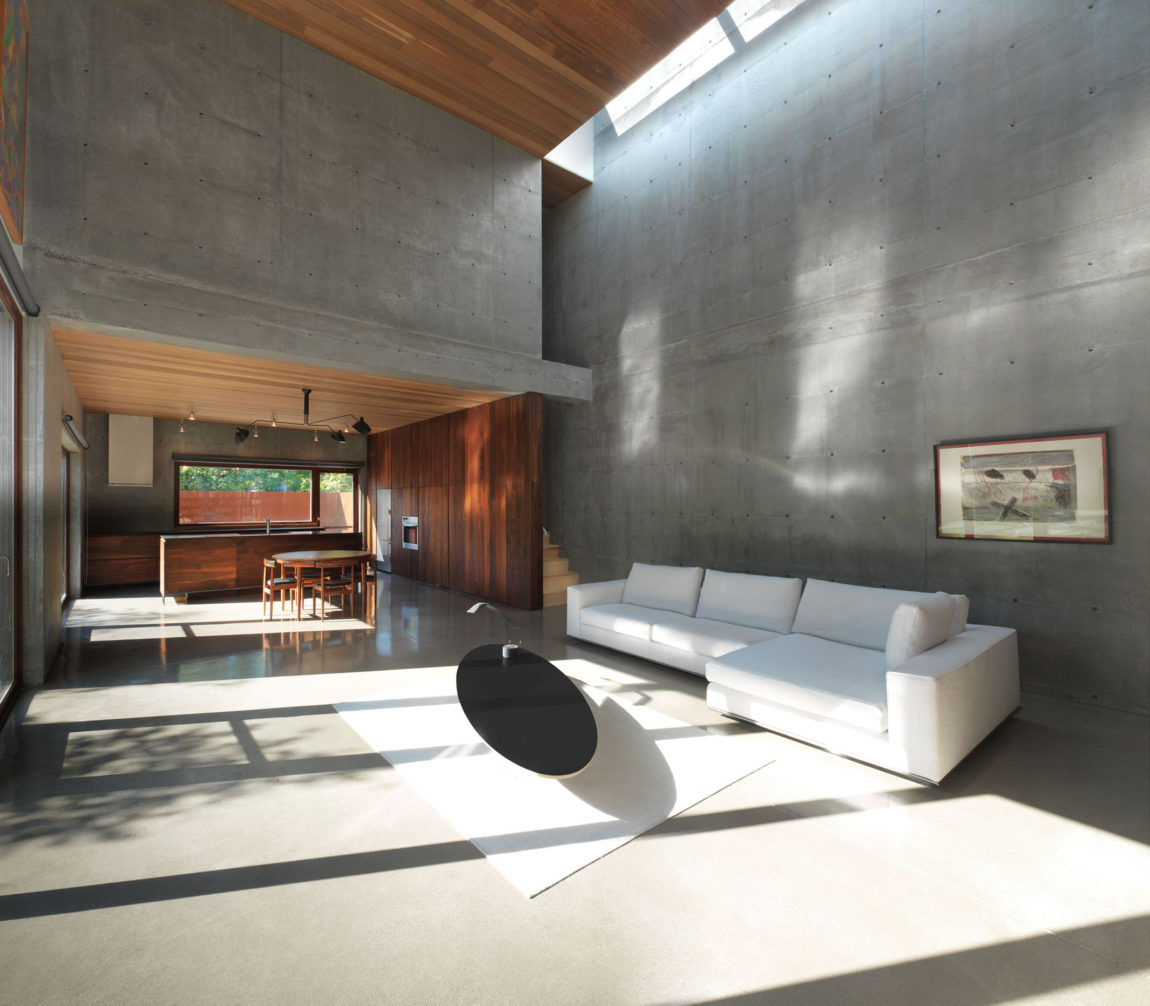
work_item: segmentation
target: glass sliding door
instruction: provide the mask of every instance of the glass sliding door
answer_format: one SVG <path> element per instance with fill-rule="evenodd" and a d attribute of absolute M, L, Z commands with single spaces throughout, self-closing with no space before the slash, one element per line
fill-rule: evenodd
<path fill-rule="evenodd" d="M 16 616 L 19 538 L 17 532 L 19 416 L 18 411 L 18 325 L 14 309 L 10 308 L 7 297 L 0 295 L 0 722 L 6 713 L 18 682 L 17 667 L 17 620 Z"/>

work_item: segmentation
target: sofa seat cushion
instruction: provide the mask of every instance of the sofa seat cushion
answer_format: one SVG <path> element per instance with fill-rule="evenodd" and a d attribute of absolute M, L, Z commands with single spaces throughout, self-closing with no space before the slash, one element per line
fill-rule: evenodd
<path fill-rule="evenodd" d="M 651 631 L 651 641 L 707 657 L 718 657 L 742 647 L 776 637 L 779 634 L 766 630 L 744 626 L 717 620 L 664 613 L 653 625 Z"/>
<path fill-rule="evenodd" d="M 705 574 L 695 616 L 763 629 L 776 633 L 786 633 L 790 631 L 801 596 L 802 583 L 800 579 L 751 574 L 729 573 L 708 569 Z"/>
<path fill-rule="evenodd" d="M 886 653 L 800 634 L 791 634 L 748 646 L 707 663 L 706 672 L 707 681 L 768 701 L 878 734 L 887 731 Z"/>
<path fill-rule="evenodd" d="M 592 627 L 650 641 L 652 626 L 656 621 L 668 617 L 668 611 L 625 603 L 590 606 L 581 610 L 581 625 L 588 627 Z"/>

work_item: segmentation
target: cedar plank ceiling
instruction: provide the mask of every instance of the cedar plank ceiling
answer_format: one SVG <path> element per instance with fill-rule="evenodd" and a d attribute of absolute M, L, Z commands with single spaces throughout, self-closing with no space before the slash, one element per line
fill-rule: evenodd
<path fill-rule="evenodd" d="M 227 4 L 483 129 L 541 158 L 727 5 L 728 0 L 390 0 L 222 0 Z"/>
<path fill-rule="evenodd" d="M 269 419 L 274 411 L 281 426 L 303 425 L 303 387 L 312 389 L 309 414 L 312 422 L 347 413 L 364 417 L 375 433 L 503 398 L 502 394 L 304 365 L 60 328 L 52 332 L 82 404 L 90 412 L 150 416 L 162 419 L 185 419 L 194 404 L 197 421 L 239 425 Z"/>

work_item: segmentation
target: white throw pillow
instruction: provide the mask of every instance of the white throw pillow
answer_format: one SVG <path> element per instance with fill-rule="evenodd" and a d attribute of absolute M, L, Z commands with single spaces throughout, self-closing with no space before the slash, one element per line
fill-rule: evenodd
<path fill-rule="evenodd" d="M 700 593 L 696 616 L 785 634 L 790 632 L 801 595 L 802 583 L 801 579 L 722 572 L 708 569 L 705 575 Z"/>
<path fill-rule="evenodd" d="M 930 649 L 948 639 L 955 606 L 954 598 L 949 594 L 938 592 L 915 603 L 903 603 L 898 606 L 891 621 L 886 647 L 887 666 L 894 669 L 920 653 Z"/>
<path fill-rule="evenodd" d="M 634 563 L 623 590 L 623 603 L 678 612 L 687 615 L 694 615 L 698 601 L 700 587 L 704 573 L 703 567 L 680 567 Z"/>
<path fill-rule="evenodd" d="M 954 611 L 949 632 L 949 636 L 954 636 L 965 630 L 969 614 L 969 598 L 965 595 L 951 595 L 954 600 Z"/>

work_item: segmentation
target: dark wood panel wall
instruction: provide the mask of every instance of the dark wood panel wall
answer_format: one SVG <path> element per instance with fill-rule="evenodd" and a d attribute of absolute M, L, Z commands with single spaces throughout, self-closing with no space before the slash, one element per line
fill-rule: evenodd
<path fill-rule="evenodd" d="M 140 533 L 136 534 L 106 534 L 88 535 L 85 540 L 83 583 L 87 586 L 98 586 L 154 582 L 160 579 L 160 534 Z"/>
<path fill-rule="evenodd" d="M 541 477 L 542 397 L 533 393 L 502 400 L 370 436 L 368 459 L 368 530 L 374 547 L 375 489 L 392 489 L 392 571 L 396 574 L 447 587 L 525 609 L 542 607 L 542 500 Z M 401 518 L 414 515 L 420 519 L 419 551 L 402 549 Z"/>

